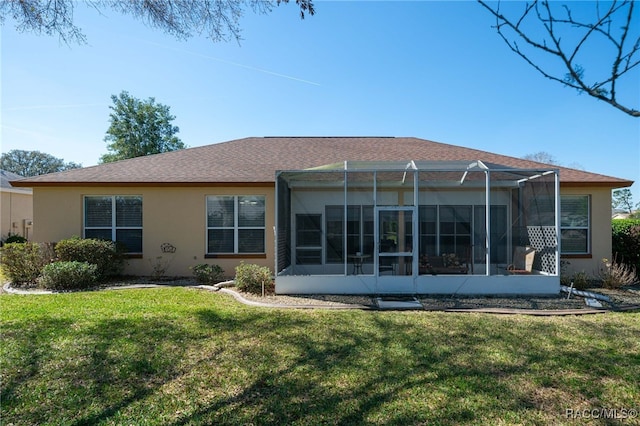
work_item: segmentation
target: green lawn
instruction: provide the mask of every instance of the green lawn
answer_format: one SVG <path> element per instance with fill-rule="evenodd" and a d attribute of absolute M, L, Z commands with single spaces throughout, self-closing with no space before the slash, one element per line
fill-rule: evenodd
<path fill-rule="evenodd" d="M 185 288 L 158 288 L 32 296 L 0 295 L 1 424 L 50 424 L 61 425 L 106 424 L 128 425 L 247 424 L 580 424 L 585 421 L 567 418 L 565 410 L 618 409 L 640 409 L 640 313 L 621 313 L 568 317 L 540 317 L 424 312 L 399 312 L 266 309 L 242 306 L 227 295 Z M 625 420 L 626 425 L 640 422 L 637 418 Z"/>

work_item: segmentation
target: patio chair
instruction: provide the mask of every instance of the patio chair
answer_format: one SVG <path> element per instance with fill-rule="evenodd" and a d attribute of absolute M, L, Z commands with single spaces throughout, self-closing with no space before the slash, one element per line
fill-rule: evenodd
<path fill-rule="evenodd" d="M 531 274 L 535 257 L 536 251 L 532 247 L 526 246 L 516 246 L 514 250 L 513 263 L 507 266 L 507 272 L 510 274 Z"/>
<path fill-rule="evenodd" d="M 397 268 L 397 264 L 395 259 L 393 258 L 380 258 L 379 263 L 379 273 L 382 274 L 386 272 L 390 273 L 392 275 L 396 275 Z"/>

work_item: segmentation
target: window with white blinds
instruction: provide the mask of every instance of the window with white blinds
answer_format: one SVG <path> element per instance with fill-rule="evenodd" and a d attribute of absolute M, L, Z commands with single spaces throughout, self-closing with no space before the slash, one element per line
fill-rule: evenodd
<path fill-rule="evenodd" d="M 260 254 L 265 253 L 265 196 L 208 196 L 206 200 L 207 216 L 207 254 Z"/>
<path fill-rule="evenodd" d="M 562 195 L 561 200 L 561 250 L 563 254 L 588 254 L 591 252 L 590 247 L 590 200 L 588 195 Z"/>
<path fill-rule="evenodd" d="M 142 253 L 142 196 L 119 196 L 101 195 L 99 196 L 84 196 L 84 238 L 94 238 L 114 241 L 126 248 L 127 252 L 135 254 Z"/>

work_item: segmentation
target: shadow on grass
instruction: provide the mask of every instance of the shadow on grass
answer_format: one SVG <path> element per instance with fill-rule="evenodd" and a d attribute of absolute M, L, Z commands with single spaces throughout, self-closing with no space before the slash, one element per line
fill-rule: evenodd
<path fill-rule="evenodd" d="M 262 321 L 264 327 L 264 315 L 245 313 L 231 309 L 183 310 L 177 317 L 174 311 L 165 315 L 155 312 L 147 314 L 126 307 L 122 312 L 112 311 L 119 318 L 100 318 L 79 319 L 72 313 L 69 319 L 60 319 L 64 312 L 56 311 L 56 317 L 41 315 L 29 319 L 11 320 L 3 324 L 0 339 L 3 346 L 1 363 L 3 376 L 0 391 L 3 422 L 19 424 L 52 424 L 83 425 L 125 421 L 131 424 L 130 415 L 146 400 L 161 395 L 163 387 L 188 373 L 195 363 L 215 362 L 224 345 L 218 344 L 215 336 L 242 338 L 244 332 L 251 334 L 252 324 Z M 212 342 L 214 347 L 200 353 L 200 346 Z M 195 355 L 197 361 L 184 360 Z"/>
<path fill-rule="evenodd" d="M 6 351 L 10 351 L 11 356 L 5 353 L 2 358 L 2 380 L 0 384 L 0 402 L 1 412 L 6 413 L 6 409 L 16 403 L 19 397 L 20 390 L 40 374 L 40 370 L 47 361 L 49 354 L 54 351 L 52 346 L 53 342 L 48 337 L 55 334 L 58 330 L 68 328 L 71 321 L 51 318 L 47 318 L 37 322 L 11 327 L 3 327 L 0 340 Z M 7 347 L 11 341 L 11 348 Z"/>
<path fill-rule="evenodd" d="M 176 343 L 183 339 L 186 331 L 176 326 L 170 321 L 157 319 L 142 319 L 138 320 L 114 319 L 99 322 L 85 333 L 90 337 L 87 342 L 88 356 L 85 364 L 76 370 L 78 375 L 73 381 L 82 381 L 90 393 L 87 403 L 99 401 L 106 404 L 99 410 L 75 421 L 73 425 L 95 424 L 110 418 L 119 411 L 133 403 L 141 400 L 155 392 L 160 386 L 176 377 L 179 372 L 176 364 L 185 349 Z"/>
<path fill-rule="evenodd" d="M 590 317 L 540 318 L 466 314 L 340 311 L 300 311 L 247 308 L 215 295 L 201 305 L 188 305 L 202 299 L 186 292 L 165 292 L 175 298 L 176 311 L 126 314 L 89 320 L 81 324 L 44 316 L 35 321 L 13 321 L 2 337 L 12 366 L 2 383 L 2 413 L 6 423 L 74 424 L 299 424 L 489 424 L 501 419 L 504 424 L 563 424 L 563 408 L 633 406 L 640 391 L 639 315 Z"/>
<path fill-rule="evenodd" d="M 77 327 L 73 322 L 40 317 L 36 324 L 12 324 L 12 329 L 30 331 L 19 336 L 7 336 L 7 329 L 3 330 L 3 340 L 12 339 L 12 345 L 20 349 L 12 354 L 7 362 L 12 363 L 5 371 L 9 372 L 2 382 L 2 409 L 4 420 L 10 423 L 12 418 L 19 424 L 23 421 L 29 424 L 68 424 L 79 425 L 99 423 L 112 417 L 115 413 L 155 392 L 160 386 L 178 374 L 176 364 L 184 350 L 178 343 L 184 339 L 185 331 L 168 320 L 154 319 L 110 319 L 93 322 L 90 328 Z M 29 418 L 13 418 L 14 410 L 24 410 Z"/>
<path fill-rule="evenodd" d="M 267 337 L 272 344 L 253 348 L 253 365 L 229 365 L 228 368 L 243 368 L 253 373 L 239 392 L 219 398 L 195 412 L 176 421 L 173 425 L 202 424 L 364 424 L 408 424 L 423 423 L 456 424 L 483 421 L 498 410 L 515 413 L 536 408 L 532 400 L 514 395 L 508 378 L 527 374 L 526 356 L 519 360 L 490 361 L 486 352 L 496 349 L 487 328 L 471 326 L 455 336 L 441 334 L 447 329 L 444 323 L 431 330 L 422 323 L 417 325 L 402 314 L 368 314 L 365 328 L 354 329 L 347 313 L 328 319 L 329 314 L 317 315 L 315 327 L 313 319 L 282 315 L 267 324 L 290 331 L 282 341 L 261 327 L 253 328 L 253 332 Z M 521 341 L 521 335 L 507 335 L 500 347 L 517 347 Z"/>

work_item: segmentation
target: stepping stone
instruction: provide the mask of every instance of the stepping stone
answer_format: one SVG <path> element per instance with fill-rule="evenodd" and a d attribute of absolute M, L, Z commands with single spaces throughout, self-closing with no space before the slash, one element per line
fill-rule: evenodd
<path fill-rule="evenodd" d="M 421 303 L 417 299 L 413 298 L 391 298 L 380 297 L 376 299 L 376 303 L 379 309 L 384 310 L 422 310 L 424 309 Z"/>
<path fill-rule="evenodd" d="M 596 308 L 600 308 L 604 306 L 597 300 L 592 298 L 585 298 L 585 303 L 590 307 Z"/>

